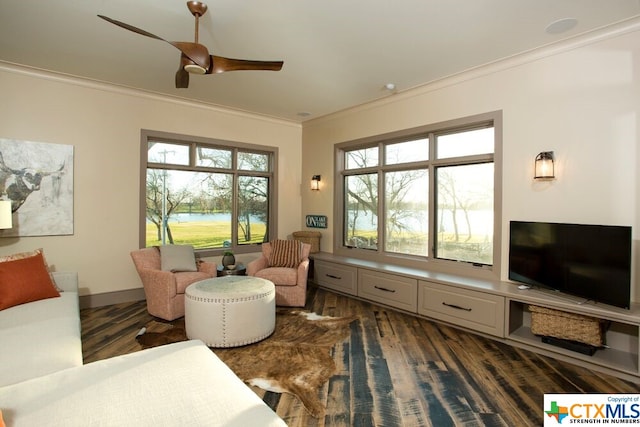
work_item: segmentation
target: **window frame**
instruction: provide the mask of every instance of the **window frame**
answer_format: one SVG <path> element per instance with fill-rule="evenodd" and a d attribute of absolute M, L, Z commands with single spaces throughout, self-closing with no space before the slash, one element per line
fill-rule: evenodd
<path fill-rule="evenodd" d="M 334 145 L 334 210 L 335 226 L 333 232 L 333 253 L 337 255 L 428 271 L 458 274 L 487 279 L 496 279 L 501 277 L 502 216 L 502 111 L 494 111 L 466 117 L 341 143 Z M 491 160 L 494 164 L 493 235 L 493 265 L 488 265 L 444 259 L 434 258 L 436 239 L 435 228 L 436 198 L 437 190 L 436 171 L 439 166 L 485 163 Z M 384 248 L 384 226 L 383 222 L 384 214 L 384 172 L 414 169 L 428 167 L 429 191 L 429 207 L 428 216 L 429 244 L 428 257 L 388 252 Z M 357 173 L 375 173 L 379 173 L 378 198 L 378 233 L 379 243 L 377 249 L 362 249 L 346 246 L 344 242 L 345 224 L 344 210 L 345 202 L 345 177 Z M 490 154 L 473 155 L 440 159 L 436 158 L 435 136 L 479 128 L 485 126 L 494 126 L 494 152 Z M 384 145 L 421 138 L 429 137 L 429 160 L 388 165 L 384 164 Z M 380 155 L 379 166 L 345 170 L 345 152 L 378 145 Z"/>
<path fill-rule="evenodd" d="M 146 181 L 148 168 L 182 171 L 203 172 L 231 174 L 233 183 L 234 191 L 238 191 L 238 181 L 240 176 L 255 176 L 268 178 L 268 191 L 269 195 L 267 229 L 267 236 L 265 241 L 270 241 L 278 235 L 277 225 L 278 187 L 278 147 L 269 146 L 201 137 L 142 129 L 140 143 L 139 220 L 139 248 L 146 248 Z M 189 166 L 148 162 L 148 147 L 149 141 L 156 141 L 179 145 L 186 145 L 190 147 Z M 238 197 L 233 197 L 232 203 L 231 236 L 232 243 L 230 247 L 214 248 L 196 248 L 196 253 L 201 257 L 219 256 L 228 250 L 236 254 L 258 252 L 262 243 L 236 244 L 238 240 L 238 223 L 237 219 Z M 230 169 L 196 165 L 196 146 L 228 150 L 232 151 L 232 164 Z M 269 168 L 267 172 L 238 169 L 237 151 L 268 155 Z"/>

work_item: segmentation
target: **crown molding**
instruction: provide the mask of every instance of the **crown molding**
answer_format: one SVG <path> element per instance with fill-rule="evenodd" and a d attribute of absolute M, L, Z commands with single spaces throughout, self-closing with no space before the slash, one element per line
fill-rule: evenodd
<path fill-rule="evenodd" d="M 183 98 L 130 87 L 51 71 L 0 60 L 0 71 L 17 74 L 39 79 L 52 81 L 75 86 L 117 94 L 137 97 L 159 102 L 171 103 L 176 105 L 202 109 L 228 115 L 267 122 L 274 124 L 299 128 L 303 127 L 300 123 L 242 110 L 215 104 L 195 101 Z"/>
<path fill-rule="evenodd" d="M 546 45 L 475 67 L 395 93 L 387 97 L 343 109 L 339 111 L 305 121 L 304 125 L 311 126 L 368 110 L 377 108 L 421 96 L 451 86 L 457 85 L 461 83 L 530 63 L 549 57 L 631 33 L 640 31 L 640 16 L 629 19 L 557 42 L 550 43 Z"/>

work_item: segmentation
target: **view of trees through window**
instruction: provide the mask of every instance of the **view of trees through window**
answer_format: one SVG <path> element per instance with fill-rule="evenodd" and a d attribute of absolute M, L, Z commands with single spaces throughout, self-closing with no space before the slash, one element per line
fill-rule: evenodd
<path fill-rule="evenodd" d="M 384 141 L 352 148 L 347 145 L 342 151 L 344 167 L 338 171 L 344 178 L 343 225 L 343 246 L 384 253 L 452 260 L 487 265 L 493 265 L 494 155 L 494 128 L 491 122 L 409 138 L 404 141 Z"/>
<path fill-rule="evenodd" d="M 150 138 L 147 142 L 146 197 L 146 246 L 166 244 L 189 244 L 198 249 L 232 248 L 240 246 L 261 243 L 269 240 L 270 184 L 273 177 L 272 164 L 272 153 L 251 151 L 234 147 L 214 146 L 196 143 L 158 141 Z"/>

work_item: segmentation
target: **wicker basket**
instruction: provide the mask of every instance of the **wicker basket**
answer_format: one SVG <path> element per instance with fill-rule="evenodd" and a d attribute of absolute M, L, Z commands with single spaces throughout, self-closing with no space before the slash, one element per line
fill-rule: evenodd
<path fill-rule="evenodd" d="M 529 305 L 529 309 L 531 313 L 531 332 L 536 335 L 549 336 L 557 338 L 575 341 L 591 345 L 597 347 L 601 347 L 605 344 L 604 329 L 604 321 L 596 318 L 554 310 L 534 305 Z"/>
<path fill-rule="evenodd" d="M 321 233 L 316 231 L 298 231 L 292 233 L 293 238 L 304 243 L 311 244 L 311 248 L 310 253 L 316 253 L 320 251 L 320 245 Z"/>

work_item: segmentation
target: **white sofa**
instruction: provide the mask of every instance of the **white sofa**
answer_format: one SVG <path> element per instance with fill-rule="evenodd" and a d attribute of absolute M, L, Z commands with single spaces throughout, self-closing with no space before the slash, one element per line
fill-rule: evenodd
<path fill-rule="evenodd" d="M 0 311 L 0 342 L 4 351 L 0 351 L 0 410 L 7 427 L 32 426 L 235 426 L 287 426 L 284 422 L 207 347 L 201 341 L 193 340 L 154 348 L 82 365 L 77 285 L 77 277 L 72 273 L 60 278 L 56 272 L 56 283 L 65 290 L 60 297 L 29 303 Z"/>
<path fill-rule="evenodd" d="M 8 385 L 68 368 L 82 365 L 81 325 L 80 324 L 77 274 L 73 272 L 55 272 L 53 276 L 57 286 L 63 290 L 58 298 L 51 298 L 11 307 L 0 311 L 0 342 L 3 349 L 0 353 L 0 386 Z"/>

